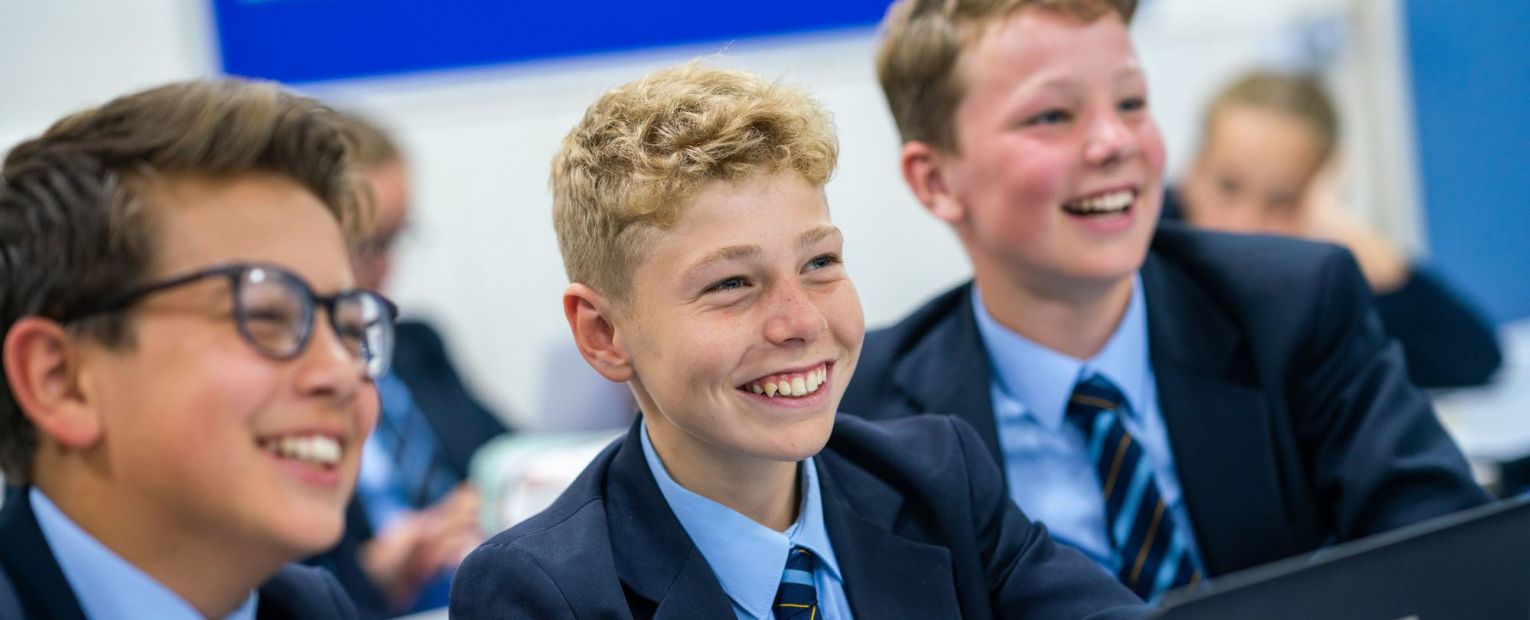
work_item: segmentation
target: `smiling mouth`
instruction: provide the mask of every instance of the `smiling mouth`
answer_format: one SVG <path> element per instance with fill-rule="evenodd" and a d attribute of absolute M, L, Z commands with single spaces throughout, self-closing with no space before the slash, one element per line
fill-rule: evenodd
<path fill-rule="evenodd" d="M 262 450 L 281 460 L 291 461 L 315 467 L 326 471 L 335 469 L 342 459 L 343 447 L 339 439 L 331 436 L 319 434 L 296 434 L 259 439 L 257 443 Z"/>
<path fill-rule="evenodd" d="M 1082 217 L 1100 217 L 1125 214 L 1135 202 L 1138 192 L 1134 189 L 1126 189 L 1095 195 L 1064 203 L 1062 207 L 1063 211 L 1071 215 Z"/>
<path fill-rule="evenodd" d="M 822 363 L 805 371 L 782 373 L 767 376 L 736 388 L 771 398 L 800 398 L 814 394 L 827 383 L 828 363 Z"/>

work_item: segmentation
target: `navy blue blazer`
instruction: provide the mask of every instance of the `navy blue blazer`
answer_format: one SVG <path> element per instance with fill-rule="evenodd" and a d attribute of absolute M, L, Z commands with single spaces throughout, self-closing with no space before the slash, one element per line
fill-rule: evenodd
<path fill-rule="evenodd" d="M 1029 522 L 1010 500 L 997 467 L 970 426 L 951 418 L 926 417 L 877 424 L 841 415 L 826 447 L 817 457 L 825 522 L 843 573 L 845 589 L 853 614 L 859 618 L 1137 618 L 1149 612 L 1132 594 L 1074 550 L 1055 544 L 1041 525 Z M 626 437 L 609 445 L 549 509 L 483 543 L 458 569 L 451 596 L 450 616 L 466 620 L 509 618 L 733 618 L 731 605 L 714 574 L 665 501 L 645 461 L 636 424 Z"/>
<path fill-rule="evenodd" d="M 445 463 L 461 481 L 467 479 L 472 456 L 482 444 L 508 431 L 497 416 L 470 393 L 456 371 L 438 333 L 425 322 L 405 321 L 397 324 L 394 359 L 391 370 L 409 389 L 412 398 L 430 423 Z M 333 549 L 306 561 L 310 565 L 320 566 L 335 574 L 355 602 L 362 619 L 391 617 L 383 596 L 361 567 L 359 560 L 360 547 L 374 536 L 368 515 L 358 499 L 353 498 L 347 509 L 345 534 Z"/>
<path fill-rule="evenodd" d="M 1196 538 L 1209 575 L 1222 574 L 1315 549 L 1328 542 L 1355 539 L 1486 502 L 1490 498 L 1473 482 L 1466 460 L 1440 426 L 1425 395 L 1409 382 L 1398 346 L 1384 334 L 1371 306 L 1370 292 L 1350 253 L 1336 246 L 1285 238 L 1216 234 L 1165 223 L 1156 234 L 1141 273 L 1147 303 L 1150 358 L 1156 374 L 1159 401 Z M 969 283 L 944 293 L 896 325 L 870 333 L 841 410 L 873 419 L 931 412 L 957 415 L 972 423 L 991 452 L 1002 460 L 989 386 L 990 360 L 975 323 Z"/>
<path fill-rule="evenodd" d="M 1375 307 L 1386 333 L 1397 339 L 1402 348 L 1409 376 L 1416 385 L 1426 388 L 1443 388 L 1480 385 L 1489 382 L 1503 362 L 1494 327 L 1482 314 L 1437 276 L 1421 265 L 1413 264 L 1408 278 L 1395 290 L 1375 295 Z M 1184 208 L 1179 192 L 1172 188 L 1164 192 L 1163 222 L 1182 222 Z"/>
<path fill-rule="evenodd" d="M 45 539 L 38 524 L 27 493 L 21 492 L 8 499 L 0 516 L 0 567 L 12 583 L 25 618 L 47 618 L 53 620 L 85 620 L 85 616 L 74 592 Z M 352 604 L 334 578 L 323 570 L 294 564 L 286 566 L 258 589 L 259 597 L 256 620 L 307 620 L 354 619 L 356 615 Z"/>

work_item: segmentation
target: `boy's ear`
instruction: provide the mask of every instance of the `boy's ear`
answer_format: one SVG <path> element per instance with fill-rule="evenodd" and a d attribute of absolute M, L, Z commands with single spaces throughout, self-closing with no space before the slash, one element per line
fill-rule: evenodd
<path fill-rule="evenodd" d="M 625 382 L 633 376 L 632 366 L 613 318 L 612 302 L 585 284 L 575 282 L 569 285 L 563 296 L 563 309 L 576 345 L 584 359 L 602 376 L 613 382 Z"/>
<path fill-rule="evenodd" d="M 88 448 L 100 439 L 101 429 L 99 418 L 81 386 L 80 371 L 81 352 L 77 343 L 62 326 L 53 321 L 38 317 L 25 317 L 16 322 L 6 335 L 3 344 L 4 376 L 18 405 L 39 433 L 68 448 Z"/>
<path fill-rule="evenodd" d="M 905 143 L 901 151 L 900 166 L 904 179 L 917 198 L 931 214 L 949 224 L 954 225 L 961 223 L 964 217 L 964 210 L 952 192 L 941 163 L 948 155 L 921 141 L 910 141 Z"/>

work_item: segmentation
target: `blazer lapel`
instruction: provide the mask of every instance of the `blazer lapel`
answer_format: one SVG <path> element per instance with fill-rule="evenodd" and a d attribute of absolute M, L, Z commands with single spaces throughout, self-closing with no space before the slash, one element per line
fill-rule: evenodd
<path fill-rule="evenodd" d="M 1150 253 L 1142 271 L 1149 316 L 1150 354 L 1156 377 L 1160 410 L 1166 424 L 1183 492 L 1204 563 L 1212 576 L 1258 562 L 1259 552 L 1278 542 L 1257 540 L 1258 532 L 1281 532 L 1280 515 L 1289 515 L 1281 491 L 1271 439 L 1277 432 L 1266 397 L 1252 386 L 1249 370 L 1241 332 L 1219 309 L 1215 301 L 1172 265 Z"/>
<path fill-rule="evenodd" d="M 612 460 L 608 493 L 612 505 L 606 510 L 619 579 L 635 594 L 656 604 L 654 618 L 733 618 L 732 605 L 711 569 L 665 501 L 648 467 L 641 445 L 639 418 Z"/>
<path fill-rule="evenodd" d="M 825 522 L 843 578 L 845 590 L 854 616 L 860 618 L 959 618 L 959 605 L 954 586 L 950 552 L 942 547 L 915 542 L 892 533 L 903 502 L 899 494 L 875 478 L 852 466 L 836 467 L 829 464 L 836 456 L 821 452 L 817 460 Z"/>
<path fill-rule="evenodd" d="M 951 414 L 964 418 L 975 427 L 994 458 L 1002 459 L 990 390 L 990 361 L 974 318 L 970 283 L 955 290 L 956 299 L 951 312 L 939 323 L 899 362 L 893 373 L 894 384 L 912 400 L 915 408 L 921 412 Z"/>
<path fill-rule="evenodd" d="M 43 535 L 31 506 L 29 488 L 21 489 L 9 498 L 0 516 L 0 566 L 9 576 L 16 588 L 17 599 L 25 609 L 31 612 L 42 612 L 42 616 L 59 620 L 85 620 L 84 614 L 75 595 Z"/>

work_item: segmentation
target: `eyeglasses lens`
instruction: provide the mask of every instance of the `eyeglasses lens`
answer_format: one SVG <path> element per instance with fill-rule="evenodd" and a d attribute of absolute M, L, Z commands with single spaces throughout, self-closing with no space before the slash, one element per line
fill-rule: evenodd
<path fill-rule="evenodd" d="M 304 291 L 301 284 L 270 270 L 252 267 L 241 275 L 236 296 L 240 326 L 253 345 L 264 352 L 280 359 L 292 358 L 300 353 L 312 324 L 313 301 Z"/>

